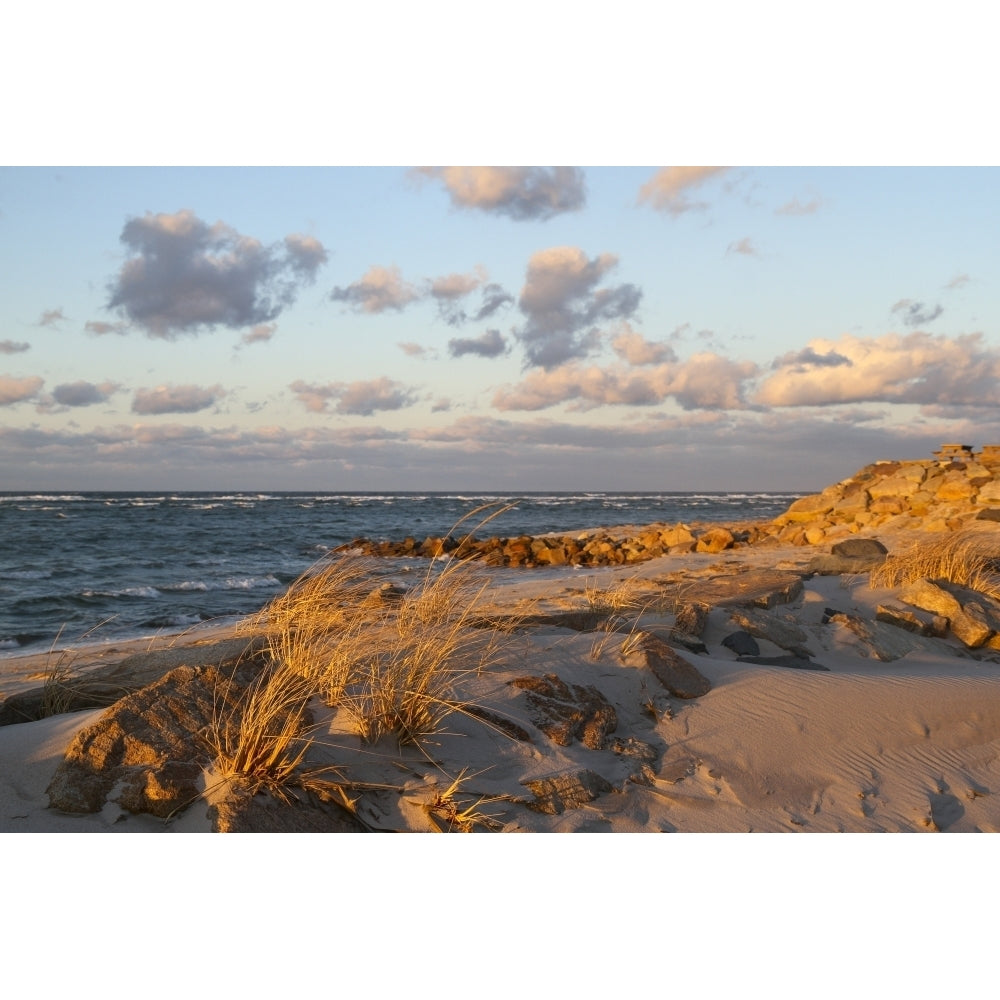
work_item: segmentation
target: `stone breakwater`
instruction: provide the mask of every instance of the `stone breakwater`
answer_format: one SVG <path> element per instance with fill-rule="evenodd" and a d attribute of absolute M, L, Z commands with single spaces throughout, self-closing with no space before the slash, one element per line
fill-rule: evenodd
<path fill-rule="evenodd" d="M 854 535 L 906 531 L 945 532 L 959 530 L 976 520 L 1000 521 L 1000 455 L 988 448 L 981 455 L 906 461 L 881 461 L 865 466 L 851 477 L 792 503 L 786 512 L 769 522 L 730 525 L 668 524 L 601 529 L 576 534 L 503 537 L 428 537 L 421 541 L 409 536 L 401 541 L 375 541 L 361 537 L 340 548 L 377 556 L 434 558 L 442 555 L 479 560 L 491 566 L 529 567 L 571 565 L 597 566 L 640 562 L 668 554 L 697 552 L 714 553 L 746 546 L 813 546 L 836 542 Z"/>

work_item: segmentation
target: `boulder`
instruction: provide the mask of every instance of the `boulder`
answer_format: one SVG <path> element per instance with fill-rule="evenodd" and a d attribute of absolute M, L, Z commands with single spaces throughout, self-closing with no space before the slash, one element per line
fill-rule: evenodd
<path fill-rule="evenodd" d="M 199 735 L 216 723 L 221 712 L 235 711 L 240 696 L 260 673 L 261 667 L 249 664 L 234 669 L 179 667 L 147 687 L 118 701 L 93 724 L 78 733 L 68 748 L 47 789 L 51 807 L 67 812 L 88 813 L 100 811 L 108 801 L 130 811 L 166 818 L 199 796 L 197 781 L 210 761 L 209 749 Z"/>
<path fill-rule="evenodd" d="M 940 615 L 914 608 L 895 601 L 889 601 L 877 606 L 876 620 L 920 635 L 942 637 L 947 633 L 948 619 Z"/>
<path fill-rule="evenodd" d="M 672 696 L 683 699 L 693 699 L 711 691 L 711 683 L 689 662 L 658 637 L 648 632 L 640 632 L 624 643 L 620 654 L 622 663 L 627 666 L 648 668 Z"/>
<path fill-rule="evenodd" d="M 598 689 L 590 685 L 585 686 L 567 683 L 552 672 L 541 677 L 527 676 L 512 679 L 509 684 L 526 692 L 528 703 L 533 711 L 533 723 L 557 745 L 568 746 L 576 737 L 590 749 L 599 750 L 604 748 L 609 734 L 617 728 L 617 716 L 613 707 Z"/>
<path fill-rule="evenodd" d="M 943 582 L 923 579 L 912 583 L 903 588 L 899 595 L 899 599 L 906 603 L 946 618 L 954 635 L 970 648 L 976 648 L 983 645 L 991 636 L 995 630 L 974 614 L 967 614 L 957 597 Z"/>
<path fill-rule="evenodd" d="M 733 547 L 735 540 L 733 533 L 729 529 L 722 527 L 717 527 L 706 530 L 698 537 L 696 551 L 706 553 L 717 553 Z"/>
<path fill-rule="evenodd" d="M 754 609 L 735 610 L 730 616 L 732 621 L 754 637 L 764 639 L 800 657 L 809 658 L 811 653 L 805 645 L 808 635 L 794 622 L 782 620 L 767 612 Z"/>

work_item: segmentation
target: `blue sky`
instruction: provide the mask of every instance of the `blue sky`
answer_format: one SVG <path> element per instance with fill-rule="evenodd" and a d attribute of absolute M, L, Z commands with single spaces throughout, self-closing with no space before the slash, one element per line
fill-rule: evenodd
<path fill-rule="evenodd" d="M 393 108 L 360 127 L 356 99 L 341 117 L 365 139 L 346 156 L 343 138 L 319 152 L 314 104 L 289 117 L 308 124 L 309 143 L 278 147 L 277 162 L 390 163 L 394 166 L 150 166 L 156 163 L 270 163 L 273 145 L 245 146 L 248 119 L 260 130 L 262 83 L 250 90 L 253 119 L 239 102 L 224 123 L 202 93 L 219 93 L 221 76 L 180 91 L 195 113 L 179 146 L 163 136 L 163 115 L 176 114 L 176 98 L 163 80 L 126 104 L 128 130 L 109 143 L 79 140 L 81 127 L 100 133 L 101 115 L 79 119 L 85 97 L 42 98 L 47 127 L 27 126 L 25 165 L 0 168 L 0 489 L 650 489 L 818 489 L 874 459 L 925 456 L 941 442 L 1000 443 L 1000 301 L 997 288 L 998 170 L 992 167 L 699 167 L 658 165 L 670 152 L 763 162 L 880 162 L 922 122 L 918 151 L 943 132 L 932 117 L 939 91 L 914 84 L 919 107 L 907 111 L 896 101 L 888 135 L 876 94 L 845 91 L 841 79 L 786 98 L 780 114 L 796 127 L 750 137 L 741 112 L 745 87 L 709 89 L 702 123 L 665 141 L 643 103 L 595 128 L 595 109 L 540 107 L 513 142 L 482 124 L 498 106 L 492 83 L 438 108 L 437 128 L 413 131 L 420 96 L 439 96 L 440 76 L 413 85 L 382 81 L 366 110 Z M 565 150 L 567 167 L 411 167 L 446 153 L 488 154 L 529 164 Z M 854 146 L 816 129 L 813 117 L 836 100 L 839 110 L 875 106 L 853 122 Z M 773 92 L 765 53 L 756 61 L 758 97 Z M 306 62 L 314 44 L 304 39 L 305 55 L 286 53 L 285 76 Z M 953 144 L 945 163 L 983 163 Z M 639 88 L 666 72 L 661 63 L 640 70 Z M 642 142 L 620 142 L 623 130 L 642 123 Z M 91 84 L 90 97 L 104 96 L 111 72 Z M 952 133 L 976 113 L 965 101 L 966 119 L 950 113 Z M 643 166 L 586 166 L 612 159 Z M 285 116 L 272 129 L 288 137 Z"/>

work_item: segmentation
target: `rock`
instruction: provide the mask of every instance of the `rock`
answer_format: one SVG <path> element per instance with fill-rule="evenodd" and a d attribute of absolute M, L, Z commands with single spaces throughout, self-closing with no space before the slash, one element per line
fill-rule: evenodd
<path fill-rule="evenodd" d="M 775 616 L 755 609 L 748 609 L 744 611 L 735 611 L 730 616 L 731 620 L 756 638 L 764 639 L 798 656 L 808 658 L 811 654 L 804 644 L 808 638 L 805 632 L 796 624 L 776 618 Z"/>
<path fill-rule="evenodd" d="M 220 796 L 208 807 L 207 814 L 212 826 L 212 833 L 368 833 L 367 827 L 354 815 L 336 802 L 316 795 L 299 794 L 291 804 L 283 803 L 264 793 L 253 794 L 250 784 L 244 781 L 231 781 L 225 795 Z"/>
<path fill-rule="evenodd" d="M 147 686 L 178 666 L 209 666 L 230 667 L 258 656 L 266 648 L 266 641 L 260 637 L 252 638 L 240 637 L 140 653 L 63 679 L 48 688 L 43 686 L 13 695 L 0 703 L 0 726 L 38 720 L 51 715 L 109 706 L 127 695 Z"/>
<path fill-rule="evenodd" d="M 948 620 L 952 632 L 969 648 L 977 648 L 985 643 L 995 631 L 989 625 L 964 611 L 960 602 L 950 590 L 936 582 L 924 579 L 910 584 L 901 590 L 899 597 L 901 601 L 942 616 Z"/>
<path fill-rule="evenodd" d="M 875 620 L 924 636 L 943 637 L 948 631 L 948 618 L 891 601 L 878 605 Z"/>
<path fill-rule="evenodd" d="M 696 698 L 711 691 L 711 684 L 696 668 L 658 637 L 648 632 L 639 632 L 624 644 L 620 655 L 623 665 L 635 667 L 648 667 L 672 696 L 684 699 Z"/>
<path fill-rule="evenodd" d="M 112 801 L 133 812 L 144 812 L 165 818 L 199 796 L 197 781 L 211 756 L 198 735 L 214 724 L 220 712 L 233 710 L 240 696 L 262 669 L 250 663 L 235 669 L 178 667 L 154 683 L 118 701 L 92 725 L 80 731 L 69 746 L 47 789 L 51 807 L 68 812 L 96 812 Z"/>
<path fill-rule="evenodd" d="M 832 554 L 850 558 L 863 558 L 883 561 L 888 552 L 887 548 L 875 538 L 852 538 L 835 543 L 831 548 Z"/>
<path fill-rule="evenodd" d="M 845 613 L 836 613 L 829 619 L 833 623 L 843 624 L 859 641 L 866 656 L 869 652 L 882 662 L 891 662 L 901 658 L 920 646 L 919 641 L 900 631 L 878 622 L 870 622 L 858 616 Z"/>
<path fill-rule="evenodd" d="M 757 642 L 749 632 L 741 630 L 730 634 L 722 640 L 722 645 L 731 650 L 739 656 L 756 656 L 760 655 L 760 649 Z"/>
<path fill-rule="evenodd" d="M 859 558 L 839 555 L 831 553 L 814 556 L 807 565 L 806 569 L 808 573 L 815 575 L 860 575 L 868 572 L 883 559 L 873 561 L 867 558 Z"/>
<path fill-rule="evenodd" d="M 989 521 L 996 522 L 1000 521 L 1000 508 L 991 507 L 980 510 L 975 519 L 981 521 Z"/>
<path fill-rule="evenodd" d="M 653 785 L 656 777 L 656 765 L 661 753 L 649 744 L 632 737 L 624 739 L 615 736 L 607 748 L 618 757 L 627 761 L 633 766 L 626 781 L 647 785 Z"/>
<path fill-rule="evenodd" d="M 707 530 L 700 535 L 697 541 L 696 552 L 717 553 L 733 547 L 735 539 L 733 534 L 728 528 L 716 527 Z"/>
<path fill-rule="evenodd" d="M 699 602 L 684 602 L 678 608 L 672 633 L 701 638 L 707 623 L 709 608 L 706 604 Z"/>
<path fill-rule="evenodd" d="M 612 785 L 597 773 L 587 769 L 582 769 L 522 782 L 534 794 L 534 801 L 524 802 L 528 808 L 540 813 L 551 815 L 560 815 L 566 810 L 580 807 L 613 790 Z"/>
<path fill-rule="evenodd" d="M 584 686 L 566 683 L 553 672 L 542 677 L 528 676 L 513 679 L 508 684 L 525 691 L 528 702 L 533 711 L 533 721 L 537 727 L 558 745 L 568 746 L 575 737 L 590 749 L 599 750 L 604 748 L 608 735 L 617 728 L 617 716 L 613 707 L 598 689 L 590 685 Z"/>

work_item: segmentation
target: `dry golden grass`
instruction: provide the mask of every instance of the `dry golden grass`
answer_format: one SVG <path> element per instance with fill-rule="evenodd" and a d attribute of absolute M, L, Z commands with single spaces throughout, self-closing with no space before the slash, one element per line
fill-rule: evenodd
<path fill-rule="evenodd" d="M 440 730 L 445 717 L 462 707 L 456 696 L 456 684 L 463 676 L 483 669 L 497 651 L 500 630 L 489 626 L 483 611 L 486 584 L 474 564 L 455 559 L 433 560 L 419 580 L 401 594 L 384 600 L 370 573 L 371 562 L 366 557 L 344 553 L 304 575 L 262 613 L 254 627 L 267 637 L 272 658 L 306 681 L 330 705 L 344 708 L 354 720 L 357 733 L 369 743 L 393 733 L 400 743 L 419 743 Z"/>
<path fill-rule="evenodd" d="M 869 581 L 871 588 L 886 588 L 900 586 L 922 579 L 943 580 L 975 590 L 1000 600 L 1000 533 L 991 530 L 983 531 L 970 529 L 920 541 L 901 553 L 888 556 L 882 564 L 871 570 Z"/>
<path fill-rule="evenodd" d="M 474 832 L 478 829 L 494 832 L 502 827 L 495 816 L 482 811 L 480 807 L 488 802 L 497 800 L 480 797 L 473 801 L 460 799 L 457 795 L 468 778 L 465 769 L 455 777 L 447 788 L 436 792 L 432 800 L 424 805 L 428 818 L 438 832 Z"/>
<path fill-rule="evenodd" d="M 219 778 L 226 779 L 240 777 L 249 781 L 254 791 L 264 787 L 283 799 L 285 786 L 292 782 L 309 749 L 310 741 L 307 730 L 308 704 L 314 692 L 313 684 L 284 664 L 274 668 L 263 671 L 239 698 L 231 698 L 228 684 L 217 691 L 215 718 L 206 735 Z"/>

